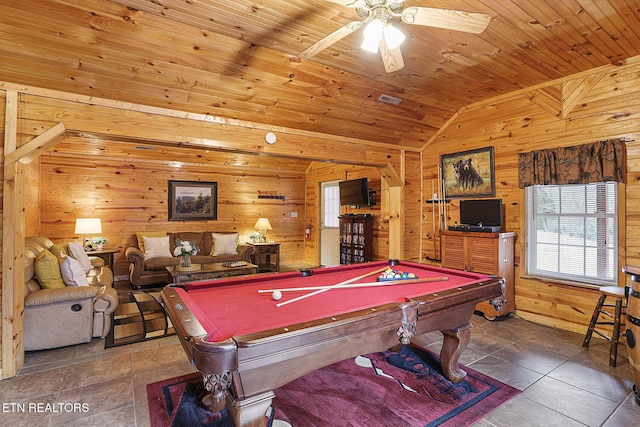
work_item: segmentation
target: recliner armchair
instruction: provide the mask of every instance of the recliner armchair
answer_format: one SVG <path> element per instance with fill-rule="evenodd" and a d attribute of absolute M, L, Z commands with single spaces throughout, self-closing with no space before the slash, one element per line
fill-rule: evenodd
<path fill-rule="evenodd" d="M 111 328 L 111 315 L 118 305 L 118 296 L 113 286 L 113 273 L 100 257 L 89 257 L 93 267 L 86 276 L 91 286 L 67 286 L 55 289 L 42 289 L 35 275 L 35 258 L 45 249 L 50 250 L 54 245 L 47 237 L 35 236 L 25 238 L 25 253 L 24 276 L 25 282 L 24 311 L 25 351 L 48 349 L 89 342 L 94 337 L 105 338 Z"/>

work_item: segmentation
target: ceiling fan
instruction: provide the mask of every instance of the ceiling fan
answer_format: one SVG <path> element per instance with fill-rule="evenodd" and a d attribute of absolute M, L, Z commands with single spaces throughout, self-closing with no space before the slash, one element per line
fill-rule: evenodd
<path fill-rule="evenodd" d="M 386 71 L 390 73 L 405 67 L 400 49 L 400 45 L 404 39 L 404 35 L 391 24 L 390 19 L 399 18 L 406 24 L 420 25 L 478 34 L 484 31 L 492 18 L 486 14 L 453 10 L 422 7 L 410 7 L 404 8 L 404 0 L 326 0 L 340 5 L 353 8 L 363 20 L 350 22 L 326 36 L 300 53 L 298 57 L 306 59 L 314 56 L 331 45 L 365 25 L 363 48 L 375 53 L 379 48 Z"/>

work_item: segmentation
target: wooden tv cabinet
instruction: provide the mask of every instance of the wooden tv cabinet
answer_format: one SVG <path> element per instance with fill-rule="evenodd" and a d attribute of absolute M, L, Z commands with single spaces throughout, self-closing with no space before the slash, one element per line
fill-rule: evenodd
<path fill-rule="evenodd" d="M 518 234 L 511 232 L 500 232 L 496 233 L 478 232 L 441 231 L 441 258 L 442 266 L 446 267 L 501 276 L 506 280 L 504 294 L 506 301 L 501 311 L 497 311 L 488 301 L 476 304 L 476 311 L 482 312 L 487 319 L 493 320 L 515 311 L 515 266 L 514 262 L 515 254 L 515 241 Z"/>

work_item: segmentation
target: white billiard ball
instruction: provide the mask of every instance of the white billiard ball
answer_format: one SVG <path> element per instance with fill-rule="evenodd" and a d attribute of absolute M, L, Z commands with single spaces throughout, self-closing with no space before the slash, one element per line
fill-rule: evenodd
<path fill-rule="evenodd" d="M 282 293 L 279 291 L 274 291 L 272 294 L 272 296 L 273 300 L 277 301 L 281 299 L 282 297 Z"/>

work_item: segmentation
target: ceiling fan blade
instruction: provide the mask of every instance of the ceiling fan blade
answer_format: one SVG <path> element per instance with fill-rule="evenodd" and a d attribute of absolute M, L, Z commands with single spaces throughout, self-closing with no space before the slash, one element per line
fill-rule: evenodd
<path fill-rule="evenodd" d="M 422 7 L 409 7 L 403 10 L 401 17 L 403 22 L 410 24 L 422 25 L 471 33 L 478 34 L 484 31 L 488 25 L 491 19 L 490 15 L 480 13 L 468 12 L 453 10 Z"/>
<path fill-rule="evenodd" d="M 362 25 L 362 21 L 353 21 L 326 36 L 297 55 L 300 58 L 309 58 L 314 56 L 331 45 L 348 35 L 360 28 Z"/>
<path fill-rule="evenodd" d="M 393 49 L 389 49 L 386 42 L 384 36 L 380 42 L 379 49 L 380 47 L 380 52 L 386 72 L 389 73 L 402 69 L 404 67 L 404 63 L 400 47 L 397 47 Z"/>

